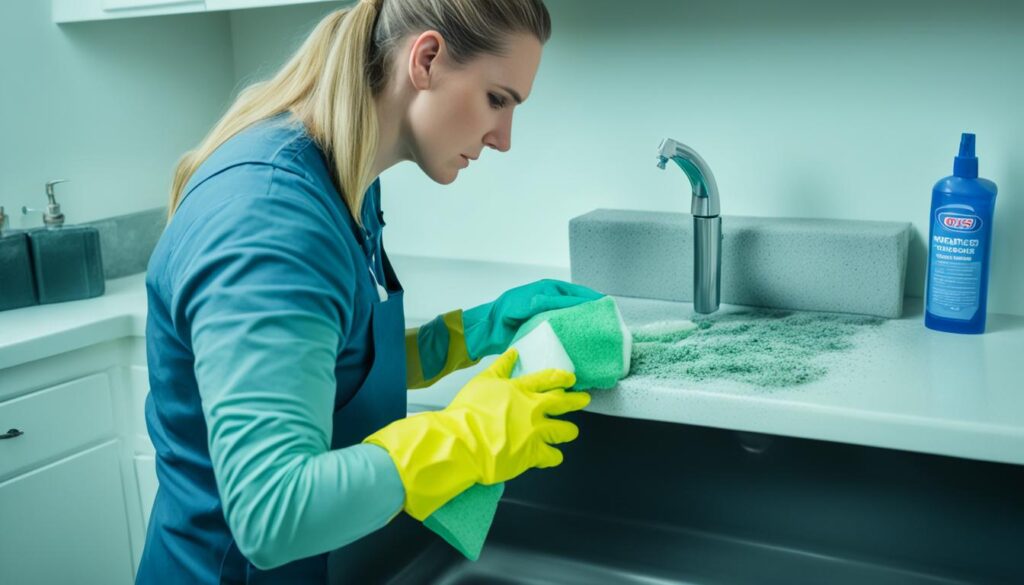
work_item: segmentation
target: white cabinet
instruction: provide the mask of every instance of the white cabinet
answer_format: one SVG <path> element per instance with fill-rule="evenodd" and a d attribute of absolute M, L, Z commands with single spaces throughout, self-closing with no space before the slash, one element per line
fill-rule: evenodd
<path fill-rule="evenodd" d="M 94 20 L 103 20 L 195 12 L 231 10 L 250 8 L 326 2 L 331 0 L 109 0 L 52 0 L 52 19 L 58 23 Z"/>
<path fill-rule="evenodd" d="M 133 17 L 206 11 L 205 0 L 52 0 L 52 17 L 55 22 L 60 23 L 78 21 L 115 19 Z"/>
<path fill-rule="evenodd" d="M 133 365 L 128 369 L 130 391 L 129 426 L 134 476 L 138 487 L 139 502 L 142 518 L 142 526 L 147 527 L 158 484 L 155 462 L 155 449 L 149 437 L 145 421 L 145 401 L 149 391 L 148 370 L 145 366 Z"/>
<path fill-rule="evenodd" d="M 134 468 L 140 499 L 143 523 L 144 526 L 148 526 L 150 515 L 155 498 L 158 486 L 154 455 L 134 455 Z"/>
<path fill-rule="evenodd" d="M 122 483 L 119 440 L 111 438 L 113 430 L 109 383 L 105 374 L 98 374 L 0 404 L 0 427 L 20 429 L 25 434 L 0 441 L 0 492 L 0 582 L 21 584 L 86 583 L 131 584 L 134 575 L 125 497 Z M 109 439 L 96 446 L 96 439 Z M 73 454 L 52 461 L 68 452 Z"/>
<path fill-rule="evenodd" d="M 134 580 L 125 501 L 121 483 L 118 446 L 116 441 L 109 441 L 0 484 L 0 517 L 3 525 L 0 531 L 0 582 L 23 585 L 49 585 L 59 583 L 78 583 L 131 584 Z"/>
<path fill-rule="evenodd" d="M 152 445 L 145 434 L 142 405 L 147 389 L 143 338 L 123 338 L 0 369 L 0 434 L 16 428 L 23 434 L 0 440 L 0 584 L 104 583 L 111 584 L 132 583 L 141 555 L 156 482 Z"/>

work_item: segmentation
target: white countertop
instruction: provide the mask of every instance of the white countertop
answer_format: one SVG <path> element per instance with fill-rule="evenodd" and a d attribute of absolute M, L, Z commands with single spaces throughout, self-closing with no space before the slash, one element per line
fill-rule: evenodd
<path fill-rule="evenodd" d="M 668 383 L 646 378 L 627 377 L 611 392 L 594 391 L 588 410 L 608 414 L 849 443 L 1024 465 L 1024 384 L 1016 367 L 1024 358 L 1024 317 L 989 313 L 985 335 L 962 335 L 933 331 L 923 326 L 922 299 L 906 298 L 904 317 L 862 329 L 850 339 L 855 346 L 849 350 L 822 354 L 815 362 L 827 368 L 827 375 L 813 382 L 784 388 L 760 388 L 750 384 L 719 379 L 700 382 L 677 380 Z M 629 327 L 667 319 L 687 319 L 691 313 L 691 304 L 619 297 L 619 306 Z M 723 304 L 722 312 L 738 308 Z"/>
<path fill-rule="evenodd" d="M 647 378 L 626 378 L 613 390 L 595 392 L 588 410 L 605 414 L 866 445 L 1024 465 L 1024 387 L 1015 366 L 1024 358 L 1024 316 L 989 314 L 987 334 L 974 336 L 934 332 L 923 327 L 921 299 L 907 299 L 905 317 L 856 333 L 852 350 L 823 355 L 821 364 L 828 367 L 828 375 L 816 381 L 788 388 L 765 389 L 744 383 L 723 380 L 661 382 Z M 146 307 L 144 274 L 108 281 L 106 294 L 99 298 L 0 312 L 0 369 L 126 336 L 144 336 Z M 540 278 L 568 279 L 568 269 L 473 261 L 397 256 L 391 258 L 406 290 L 406 316 L 409 323 L 420 323 L 444 311 L 489 301 L 506 289 Z M 631 325 L 676 318 L 689 318 L 690 304 L 638 299 L 618 298 L 625 320 Z"/>

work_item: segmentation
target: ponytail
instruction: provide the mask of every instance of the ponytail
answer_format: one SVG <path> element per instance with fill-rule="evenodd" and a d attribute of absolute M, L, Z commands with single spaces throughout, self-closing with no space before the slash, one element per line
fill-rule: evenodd
<path fill-rule="evenodd" d="M 251 125 L 289 110 L 305 124 L 307 132 L 333 163 L 330 174 L 357 224 L 362 225 L 361 208 L 365 192 L 373 180 L 371 167 L 378 141 L 378 124 L 372 95 L 365 72 L 373 26 L 376 16 L 376 3 L 365 0 L 350 8 L 332 12 L 321 20 L 294 55 L 271 79 L 251 85 L 241 92 L 229 109 L 195 149 L 185 153 L 178 162 L 173 178 L 168 213 L 169 220 L 179 205 L 185 185 L 201 164 L 222 144 Z"/>

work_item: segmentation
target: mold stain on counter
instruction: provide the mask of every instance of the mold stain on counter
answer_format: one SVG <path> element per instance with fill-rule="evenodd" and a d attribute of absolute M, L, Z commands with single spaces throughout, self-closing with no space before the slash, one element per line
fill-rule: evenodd
<path fill-rule="evenodd" d="M 692 321 L 682 320 L 656 322 L 632 328 L 633 342 L 630 376 L 652 377 L 656 379 L 700 382 L 719 379 L 743 382 L 768 390 L 797 386 L 821 379 L 828 371 L 819 358 L 825 355 L 845 351 L 854 348 L 854 337 L 862 331 L 879 327 L 886 319 L 858 315 L 752 309 L 706 316 L 695 315 Z"/>

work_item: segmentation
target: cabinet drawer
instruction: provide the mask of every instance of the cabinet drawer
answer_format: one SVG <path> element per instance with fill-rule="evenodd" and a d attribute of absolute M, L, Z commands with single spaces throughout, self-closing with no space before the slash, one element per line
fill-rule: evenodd
<path fill-rule="evenodd" d="M 0 441 L 0 479 L 78 449 L 89 444 L 115 435 L 110 381 L 106 373 L 98 373 L 26 395 L 0 404 L 0 434 L 14 428 L 24 432 L 21 436 Z"/>

